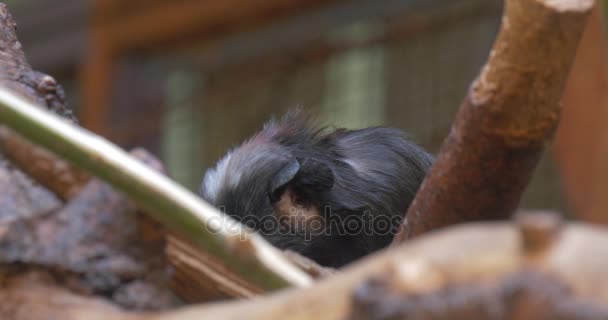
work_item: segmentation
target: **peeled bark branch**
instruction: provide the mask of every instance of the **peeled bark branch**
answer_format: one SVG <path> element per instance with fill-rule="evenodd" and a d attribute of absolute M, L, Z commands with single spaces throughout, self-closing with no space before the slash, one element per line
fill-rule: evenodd
<path fill-rule="evenodd" d="M 508 218 L 516 208 L 543 150 L 544 145 L 554 132 L 559 122 L 561 97 L 587 17 L 593 5 L 593 0 L 506 0 L 501 29 L 487 63 L 471 88 L 460 109 L 449 135 L 444 142 L 436 162 L 408 211 L 400 232 L 395 239 L 401 241 L 438 228 L 469 221 Z"/>

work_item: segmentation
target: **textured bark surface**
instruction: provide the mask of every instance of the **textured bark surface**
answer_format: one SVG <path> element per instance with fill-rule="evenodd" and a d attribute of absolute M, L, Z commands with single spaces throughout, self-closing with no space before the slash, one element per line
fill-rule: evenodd
<path fill-rule="evenodd" d="M 103 296 L 117 304 L 132 309 L 163 309 L 180 304 L 169 289 L 168 275 L 165 270 L 163 229 L 143 215 L 138 214 L 137 210 L 127 198 L 102 182 L 91 180 L 81 191 L 62 207 L 43 214 L 15 217 L 0 224 L 0 263 L 10 277 L 18 276 L 31 270 L 44 270 L 71 290 L 89 295 Z M 140 158 L 144 155 L 141 151 L 137 151 Z"/>
<path fill-rule="evenodd" d="M 449 135 L 444 142 L 434 165 L 409 209 L 403 226 L 396 238 L 397 242 L 416 236 L 434 229 L 469 221 L 508 218 L 516 208 L 546 143 L 559 123 L 561 95 L 588 15 L 593 5 L 593 0 L 507 0 L 501 28 L 487 63 L 473 84 L 458 113 Z"/>
<path fill-rule="evenodd" d="M 0 152 L 0 221 L 6 222 L 26 217 L 44 214 L 56 210 L 62 206 L 61 201 L 57 198 L 55 194 L 44 188 L 39 186 L 30 178 L 5 159 L 3 154 Z"/>
<path fill-rule="evenodd" d="M 14 271 L 20 271 L 32 267 L 47 270 L 67 283 L 71 289 L 81 292 L 104 296 L 121 305 L 137 309 L 156 309 L 173 305 L 172 296 L 168 293 L 162 252 L 163 244 L 163 237 L 152 237 L 150 241 L 141 237 L 138 228 L 138 216 L 135 209 L 124 196 L 113 191 L 109 186 L 97 181 L 91 181 L 72 201 L 59 211 L 46 215 L 20 219 L 0 225 L 4 231 L 0 237 L 0 262 Z"/>

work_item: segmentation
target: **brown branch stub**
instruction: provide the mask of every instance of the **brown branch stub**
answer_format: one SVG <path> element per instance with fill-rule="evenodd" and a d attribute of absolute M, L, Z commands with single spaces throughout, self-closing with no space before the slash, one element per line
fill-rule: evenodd
<path fill-rule="evenodd" d="M 562 225 L 561 216 L 554 212 L 546 211 L 539 211 L 535 212 L 521 212 L 516 215 L 515 220 L 521 235 L 522 248 L 528 256 L 541 255 L 547 251 L 556 241 L 560 233 Z"/>
<path fill-rule="evenodd" d="M 544 144 L 552 135 L 559 122 L 561 96 L 588 14 L 593 6 L 593 0 L 507 0 L 505 6 L 501 29 L 487 63 L 471 88 L 460 109 L 449 135 L 444 142 L 436 162 L 408 211 L 406 220 L 394 241 L 401 241 L 441 227 L 469 221 L 508 218 L 517 206 L 522 192 L 527 184 L 542 152 Z"/>

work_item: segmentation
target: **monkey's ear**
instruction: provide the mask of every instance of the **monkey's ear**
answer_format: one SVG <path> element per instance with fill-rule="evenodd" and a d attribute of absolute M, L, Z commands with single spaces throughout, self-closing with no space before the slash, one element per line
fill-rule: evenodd
<path fill-rule="evenodd" d="M 269 187 L 269 192 L 270 200 L 274 202 L 280 198 L 285 188 L 289 182 L 293 180 L 300 170 L 300 164 L 297 159 L 293 159 L 279 170 L 271 180 Z"/>
<path fill-rule="evenodd" d="M 312 196 L 314 193 L 318 193 L 330 190 L 334 183 L 334 176 L 330 167 L 323 163 L 313 159 L 308 158 L 306 159 L 294 159 L 287 164 L 278 171 L 270 182 L 269 191 L 270 200 L 274 202 L 280 199 L 288 185 L 299 191 L 298 193 L 304 192 L 308 194 L 298 195 L 304 197 Z"/>

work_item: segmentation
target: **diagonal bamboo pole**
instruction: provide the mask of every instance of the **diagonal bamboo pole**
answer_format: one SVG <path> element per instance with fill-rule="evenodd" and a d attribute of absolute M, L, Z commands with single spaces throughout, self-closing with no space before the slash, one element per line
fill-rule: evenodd
<path fill-rule="evenodd" d="M 168 178 L 142 164 L 108 141 L 85 130 L 77 127 L 34 105 L 4 88 L 0 88 L 0 123 L 11 128 L 30 140 L 41 145 L 105 180 L 126 194 L 155 218 L 176 232 L 185 236 L 200 248 L 224 261 L 228 268 L 259 287 L 270 290 L 292 286 L 306 286 L 312 282 L 311 278 L 292 264 L 275 248 L 258 235 L 245 230 L 242 226 Z"/>

